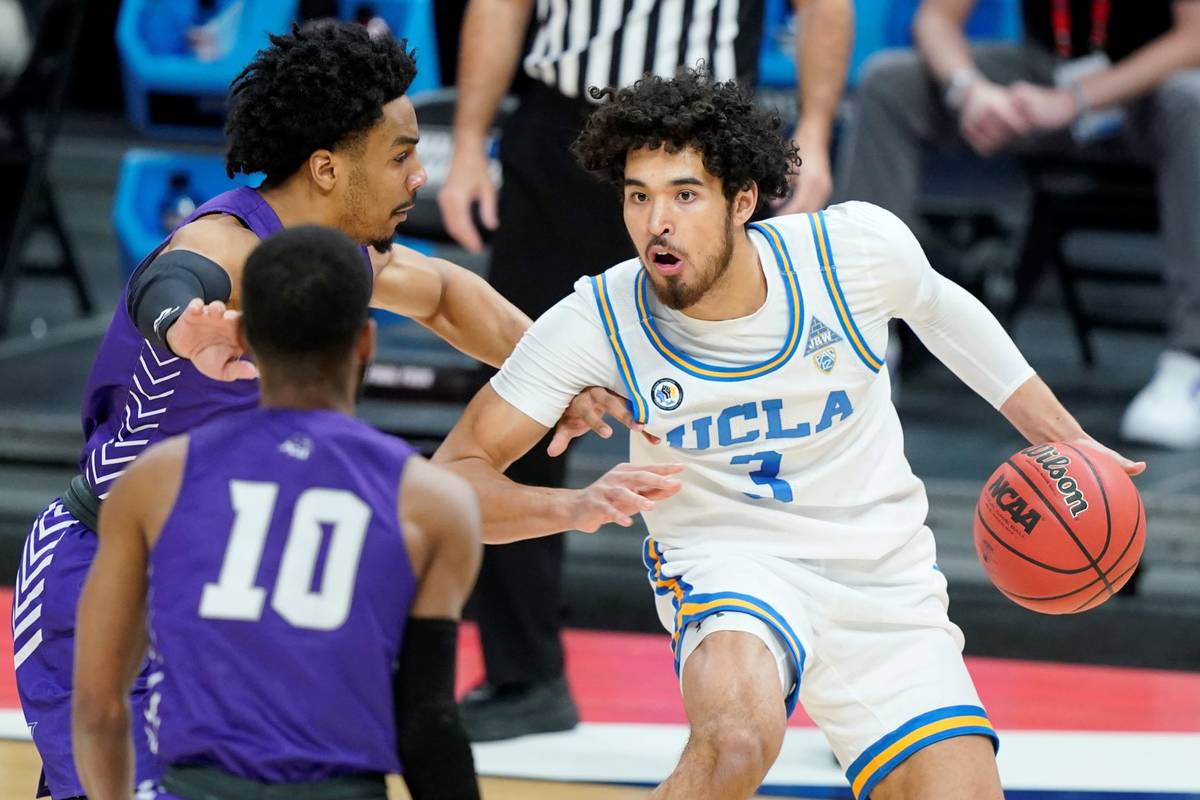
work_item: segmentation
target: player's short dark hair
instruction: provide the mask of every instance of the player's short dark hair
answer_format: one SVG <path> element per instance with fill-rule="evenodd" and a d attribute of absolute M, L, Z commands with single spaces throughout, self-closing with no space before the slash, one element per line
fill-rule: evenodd
<path fill-rule="evenodd" d="M 341 232 L 320 226 L 300 226 L 279 232 L 260 243 L 247 258 L 242 277 L 243 330 L 251 348 L 260 360 L 286 363 L 288 367 L 310 365 L 317 369 L 345 360 L 367 320 L 372 283 L 363 251 Z"/>
<path fill-rule="evenodd" d="M 226 164 L 227 174 L 264 172 L 268 186 L 292 175 L 317 149 L 331 149 L 352 143 L 382 118 L 382 106 L 406 93 L 417 72 L 414 52 L 408 51 L 406 42 L 390 36 L 371 37 L 364 26 L 328 20 L 293 28 L 291 34 L 270 36 L 271 46 L 260 51 L 231 84 L 230 108 L 225 127 L 228 144 Z"/>
<path fill-rule="evenodd" d="M 680 70 L 672 80 L 650 74 L 626 88 L 589 89 L 592 98 L 603 103 L 592 113 L 572 149 L 580 164 L 603 180 L 622 185 L 627 154 L 635 149 L 664 147 L 673 154 L 691 146 L 701 155 L 705 169 L 721 180 L 727 199 L 757 183 L 761 205 L 772 199 L 786 197 L 789 191 L 789 177 L 800 162 L 796 146 L 779 134 L 782 124 L 778 114 L 757 107 L 747 92 L 734 82 L 714 82 L 704 66 Z"/>

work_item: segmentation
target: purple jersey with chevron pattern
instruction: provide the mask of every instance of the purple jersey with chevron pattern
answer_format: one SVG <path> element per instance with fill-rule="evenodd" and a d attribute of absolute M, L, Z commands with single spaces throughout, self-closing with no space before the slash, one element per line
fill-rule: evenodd
<path fill-rule="evenodd" d="M 127 286 L 120 298 L 111 323 L 95 358 L 83 399 L 82 420 L 86 442 L 80 460 L 80 470 L 95 494 L 102 500 L 111 489 L 112 483 L 147 446 L 161 439 L 187 431 L 208 420 L 232 412 L 256 407 L 259 391 L 258 380 L 218 381 L 204 376 L 187 361 L 145 341 L 127 311 Z M 235 217 L 261 239 L 282 229 L 282 224 L 272 208 L 255 189 L 244 187 L 221 194 L 206 202 L 180 223 L 181 227 L 202 216 L 221 212 Z M 169 240 L 169 236 L 140 264 L 139 270 L 155 258 Z"/>
<path fill-rule="evenodd" d="M 149 624 L 151 639 L 151 737 L 162 765 L 201 765 L 265 783 L 309 782 L 349 774 L 398 772 L 391 679 L 416 585 L 397 517 L 399 480 L 413 449 L 405 443 L 337 412 L 258 409 L 214 421 L 191 431 L 181 489 L 150 558 Z"/>

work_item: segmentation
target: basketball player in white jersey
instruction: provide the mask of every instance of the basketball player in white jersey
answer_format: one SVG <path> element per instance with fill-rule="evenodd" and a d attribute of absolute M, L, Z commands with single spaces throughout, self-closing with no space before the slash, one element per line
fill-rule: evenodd
<path fill-rule="evenodd" d="M 649 77 L 632 87 L 593 93 L 603 102 L 574 146 L 584 166 L 621 186 L 626 226 L 640 256 L 578 283 L 575 292 L 536 321 L 491 384 L 480 391 L 435 458 L 470 479 L 481 497 L 486 540 L 622 523 L 641 512 L 650 532 L 643 554 L 662 620 L 669 631 L 692 735 L 676 767 L 655 798 L 748 798 L 779 753 L 788 715 L 799 701 L 825 733 L 858 800 L 1000 800 L 1002 794 L 994 757 L 995 734 L 962 661 L 963 634 L 947 617 L 946 580 L 937 568 L 924 488 L 908 466 L 884 360 L 889 319 L 903 318 L 942 361 L 1034 443 L 1066 439 L 1099 449 L 1032 370 L 993 316 L 968 293 L 933 271 L 910 231 L 891 213 L 862 202 L 747 224 L 757 208 L 785 192 L 797 151 L 777 134 L 778 119 L 759 111 L 737 88 L 689 71 L 670 81 Z M 631 436 L 631 460 L 580 491 L 519 486 L 501 474 L 554 424 L 574 394 L 593 384 L 628 396 L 634 416 L 661 444 Z M 1106 450 L 1132 475 L 1145 467 Z"/>

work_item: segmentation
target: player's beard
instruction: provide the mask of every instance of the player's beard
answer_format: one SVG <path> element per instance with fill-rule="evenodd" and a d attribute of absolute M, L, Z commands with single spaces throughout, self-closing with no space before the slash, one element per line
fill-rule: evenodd
<path fill-rule="evenodd" d="M 378 231 L 362 231 L 361 227 L 364 220 L 370 219 L 372 209 L 367 196 L 367 178 L 365 170 L 357 161 L 351 168 L 345 202 L 345 208 L 339 221 L 339 228 L 357 242 L 365 243 L 381 254 L 387 253 L 391 247 L 392 241 L 397 232 L 397 228 L 393 227 L 391 231 L 385 233 Z"/>
<path fill-rule="evenodd" d="M 667 276 L 663 285 L 651 279 L 650 283 L 659 301 L 664 305 L 675 310 L 684 310 L 694 305 L 703 299 L 729 268 L 732 258 L 734 243 L 733 233 L 731 228 L 732 216 L 731 204 L 727 209 L 723 238 L 719 251 L 699 265 L 693 280 L 685 282 L 682 276 Z"/>

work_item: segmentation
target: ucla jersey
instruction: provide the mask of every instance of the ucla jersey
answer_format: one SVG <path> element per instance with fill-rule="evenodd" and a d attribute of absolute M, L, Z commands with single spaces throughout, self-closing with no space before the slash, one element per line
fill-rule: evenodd
<path fill-rule="evenodd" d="M 837 239 L 824 213 L 781 217 L 748 226 L 749 236 L 758 252 L 768 287 L 766 304 L 747 318 L 709 323 L 711 347 L 688 351 L 668 334 L 665 323 L 686 318 L 659 305 L 642 264 L 636 258 L 579 283 L 577 291 L 590 294 L 636 418 L 665 444 L 656 446 L 631 436 L 631 463 L 684 463 L 681 492 L 644 515 L 652 537 L 666 547 L 713 543 L 790 558 L 874 558 L 895 548 L 923 529 L 928 504 L 923 488 L 905 460 L 900 422 L 891 400 L 886 364 L 887 320 L 877 310 L 852 308 L 838 271 L 838 252 L 853 253 L 852 242 Z M 755 360 L 738 357 L 753 352 Z"/>

